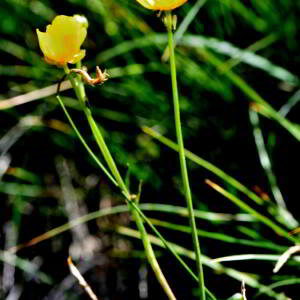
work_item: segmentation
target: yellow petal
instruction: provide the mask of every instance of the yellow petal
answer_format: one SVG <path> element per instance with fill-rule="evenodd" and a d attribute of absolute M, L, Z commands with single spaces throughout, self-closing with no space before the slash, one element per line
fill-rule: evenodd
<path fill-rule="evenodd" d="M 37 31 L 40 47 L 45 57 L 47 62 L 52 63 L 59 65 L 63 65 L 69 62 L 71 63 L 75 63 L 81 60 L 85 55 L 85 51 L 81 51 L 80 47 L 84 40 L 87 34 L 87 28 L 86 24 L 82 22 L 82 20 L 75 16 L 73 17 L 68 16 L 60 15 L 53 20 L 52 24 L 47 26 L 45 33 L 41 32 L 38 29 Z"/>
<path fill-rule="evenodd" d="M 88 25 L 88 21 L 86 17 L 82 15 L 75 15 L 72 17 L 76 18 L 76 21 L 80 22 L 83 27 L 88 28 L 89 24 Z"/>
<path fill-rule="evenodd" d="M 182 5 L 189 0 L 137 0 L 140 4 L 148 9 L 155 10 L 171 10 L 176 8 Z"/>
<path fill-rule="evenodd" d="M 80 50 L 80 52 L 79 52 L 73 56 L 71 60 L 67 62 L 69 63 L 74 64 L 82 60 L 85 56 L 85 50 Z"/>
<path fill-rule="evenodd" d="M 47 34 L 43 32 L 40 32 L 38 28 L 36 31 L 37 32 L 39 44 L 42 51 L 44 55 L 48 57 L 53 56 L 53 51 L 51 51 L 51 48 L 50 39 L 49 39 Z"/>

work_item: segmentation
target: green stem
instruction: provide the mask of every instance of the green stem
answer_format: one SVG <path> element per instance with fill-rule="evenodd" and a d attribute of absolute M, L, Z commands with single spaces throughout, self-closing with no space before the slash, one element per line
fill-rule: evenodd
<path fill-rule="evenodd" d="M 57 98 L 64 112 L 77 136 L 88 152 L 97 164 L 103 171 L 114 184 L 114 185 L 118 186 L 117 182 L 115 180 L 111 175 L 106 169 L 89 147 L 80 133 L 72 119 L 67 110 L 63 102 L 60 97 L 60 96 L 57 95 Z"/>
<path fill-rule="evenodd" d="M 177 140 L 179 147 L 179 154 L 181 170 L 181 175 L 182 177 L 185 196 L 189 213 L 190 226 L 191 226 L 196 259 L 198 279 L 199 279 L 200 294 L 199 296 L 200 300 L 206 300 L 205 292 L 204 279 L 202 264 L 201 259 L 201 251 L 197 233 L 197 231 L 195 219 L 189 182 L 184 150 L 184 146 L 181 128 L 179 99 L 177 84 L 175 55 L 173 43 L 173 26 L 172 15 L 169 10 L 166 14 L 166 20 L 168 32 L 168 42 L 170 54 L 170 63 L 172 84 L 173 98 L 176 130 Z"/>
<path fill-rule="evenodd" d="M 133 202 L 130 193 L 121 176 L 110 152 L 106 144 L 99 128 L 93 118 L 91 111 L 86 104 L 88 100 L 85 93 L 84 85 L 81 80 L 77 74 L 76 78 L 70 78 L 71 83 L 77 97 L 85 114 L 93 134 L 102 154 L 103 155 L 108 166 L 117 182 L 117 183 L 123 194 L 127 200 L 130 208 L 132 212 L 132 215 L 140 232 L 144 247 L 147 258 L 159 282 L 170 300 L 176 300 L 174 295 L 160 268 L 156 258 L 149 238 L 144 226 L 142 217 L 140 215 L 141 211 L 139 210 L 138 206 L 134 205 L 129 205 Z M 64 67 L 66 74 L 70 74 L 70 71 L 67 66 Z"/>
<path fill-rule="evenodd" d="M 143 222 L 137 210 L 134 209 L 134 206 L 130 206 L 131 211 L 132 215 L 135 220 L 137 226 L 140 233 L 141 237 L 148 260 L 155 274 L 157 279 L 163 288 L 165 292 L 170 300 L 176 300 L 176 298 L 171 289 L 164 275 L 161 270 L 156 258 L 148 235 L 143 224 Z"/>
<path fill-rule="evenodd" d="M 122 192 L 125 196 L 127 198 L 130 196 L 127 188 L 122 178 L 112 157 L 108 148 L 107 147 L 99 128 L 93 118 L 90 109 L 86 108 L 85 107 L 84 111 L 94 136 L 100 149 L 104 156 L 106 161 L 120 188 Z"/>
<path fill-rule="evenodd" d="M 92 116 L 91 110 L 86 106 L 87 98 L 85 92 L 84 86 L 79 77 L 74 78 L 70 78 L 71 83 L 74 90 L 83 110 L 85 114 L 93 134 L 102 154 L 103 154 L 105 160 L 117 182 L 122 192 L 127 199 L 129 199 L 130 195 L 126 186 L 121 176 L 106 144 L 98 126 L 97 125 Z M 69 69 L 65 66 L 65 71 L 68 75 L 70 73 Z"/>
<path fill-rule="evenodd" d="M 129 204 L 135 208 L 139 213 L 140 216 L 148 225 L 161 241 L 165 247 L 167 249 L 171 252 L 185 269 L 197 282 L 198 280 L 198 278 L 184 261 L 177 253 L 174 248 L 169 245 L 169 244 L 159 232 L 156 228 L 151 222 L 144 214 L 136 204 L 135 202 L 130 202 Z"/>

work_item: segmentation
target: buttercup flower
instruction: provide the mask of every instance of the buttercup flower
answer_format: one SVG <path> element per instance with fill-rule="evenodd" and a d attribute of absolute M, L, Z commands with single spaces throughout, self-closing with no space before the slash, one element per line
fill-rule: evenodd
<path fill-rule="evenodd" d="M 55 17 L 51 25 L 47 25 L 46 32 L 41 32 L 37 28 L 37 33 L 40 47 L 44 55 L 46 63 L 55 64 L 59 66 L 67 65 L 65 64 L 69 63 L 74 64 L 80 61 L 85 55 L 85 50 L 81 50 L 80 48 L 87 34 L 87 22 L 82 22 L 84 17 L 80 17 L 76 15 L 72 17 L 70 16 L 62 15 Z"/>
<path fill-rule="evenodd" d="M 182 5 L 189 0 L 137 0 L 140 4 L 148 9 L 155 10 L 171 10 L 176 8 Z"/>

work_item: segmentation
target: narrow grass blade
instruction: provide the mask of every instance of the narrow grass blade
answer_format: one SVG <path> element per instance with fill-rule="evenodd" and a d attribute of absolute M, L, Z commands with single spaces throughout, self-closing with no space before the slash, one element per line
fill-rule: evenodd
<path fill-rule="evenodd" d="M 197 234 L 202 237 L 219 241 L 227 243 L 243 245 L 247 246 L 267 249 L 280 252 L 285 251 L 288 249 L 287 247 L 278 245 L 268 241 L 254 241 L 243 239 L 233 237 L 228 235 L 224 233 L 211 232 L 198 229 Z M 190 227 L 176 224 L 151 218 L 150 220 L 154 225 L 162 227 L 176 231 L 187 233 L 191 233 Z"/>
<path fill-rule="evenodd" d="M 191 152 L 185 149 L 185 156 L 194 162 L 199 165 L 210 171 L 228 183 L 238 190 L 246 195 L 251 199 L 258 204 L 263 205 L 265 201 L 259 197 L 239 182 L 229 175 L 211 163 L 205 160 Z M 178 145 L 160 134 L 152 129 L 148 127 L 143 126 L 142 129 L 145 133 L 156 139 L 173 150 L 178 151 Z"/>
<path fill-rule="evenodd" d="M 288 229 L 293 229 L 299 226 L 299 223 L 287 209 L 283 196 L 279 188 L 275 174 L 272 169 L 272 165 L 265 144 L 263 135 L 260 127 L 259 118 L 257 112 L 250 109 L 249 112 L 249 118 L 251 123 L 253 127 L 253 133 L 255 142 L 261 165 L 264 170 L 269 182 L 273 196 L 278 206 L 277 211 L 284 221 L 284 223 L 290 228 Z"/>
<path fill-rule="evenodd" d="M 51 277 L 50 277 L 46 274 L 38 270 L 36 265 L 24 259 L 23 259 L 8 251 L 4 251 L 0 250 L 0 260 L 5 263 L 10 264 L 35 277 L 41 281 L 42 282 L 51 285 L 53 284 L 53 281 Z"/>
<path fill-rule="evenodd" d="M 291 235 L 286 231 L 273 222 L 273 221 L 259 213 L 255 210 L 232 194 L 231 194 L 222 188 L 218 185 L 209 180 L 204 181 L 211 187 L 218 192 L 231 201 L 243 210 L 249 213 L 255 217 L 260 221 L 269 227 L 279 235 L 286 238 L 294 243 L 299 243 L 298 239 Z"/>
<path fill-rule="evenodd" d="M 259 281 L 247 274 L 236 270 L 231 268 L 227 268 L 216 262 L 210 258 L 202 254 L 203 265 L 207 267 L 212 269 L 218 274 L 224 274 L 231 278 L 232 278 L 240 282 L 244 280 L 247 285 L 251 287 L 255 288 L 267 295 L 277 300 L 288 300 L 288 297 L 282 297 L 282 294 L 279 294 L 259 283 Z M 177 244 L 168 242 L 175 250 L 179 255 L 186 257 L 190 259 L 195 260 L 195 256 L 194 252 L 187 249 Z M 140 239 L 140 235 L 138 231 L 128 228 L 119 226 L 116 229 L 117 232 L 123 235 L 131 237 Z M 151 243 L 164 248 L 164 246 L 160 240 L 154 236 L 150 235 Z M 273 257 L 278 257 L 277 255 Z"/>

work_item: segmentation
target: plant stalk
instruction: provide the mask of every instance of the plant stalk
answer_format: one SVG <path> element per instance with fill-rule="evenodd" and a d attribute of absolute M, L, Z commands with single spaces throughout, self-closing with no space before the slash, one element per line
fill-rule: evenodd
<path fill-rule="evenodd" d="M 145 251 L 146 254 L 149 262 L 154 272 L 156 277 L 160 284 L 163 288 L 166 294 L 170 300 L 176 300 L 176 298 L 171 289 L 164 275 L 161 270 L 156 258 L 148 235 L 145 229 L 142 219 L 139 214 L 137 210 L 133 209 L 135 208 L 129 204 L 132 215 L 135 220 L 137 226 L 140 233 L 141 239 L 143 243 Z"/>
<path fill-rule="evenodd" d="M 166 23 L 168 31 L 168 43 L 170 54 L 170 64 L 172 84 L 173 102 L 174 107 L 175 125 L 176 129 L 177 141 L 179 148 L 179 155 L 180 161 L 181 173 L 186 201 L 189 214 L 189 218 L 190 224 L 192 231 L 192 235 L 196 259 L 197 271 L 199 282 L 200 291 L 199 296 L 200 300 L 206 300 L 205 290 L 203 269 L 201 259 L 201 253 L 200 244 L 198 238 L 196 225 L 192 201 L 192 197 L 190 188 L 189 183 L 188 175 L 184 150 L 184 146 L 182 132 L 181 128 L 180 111 L 177 83 L 176 67 L 175 54 L 173 42 L 173 20 L 172 16 L 171 11 L 166 11 Z"/>
<path fill-rule="evenodd" d="M 87 98 L 85 93 L 84 84 L 78 74 L 75 78 L 70 78 L 71 83 L 77 97 L 85 114 L 93 134 L 98 145 L 113 176 L 116 180 L 118 185 L 126 199 L 130 210 L 131 210 L 133 218 L 135 221 L 141 236 L 147 258 L 155 274 L 157 279 L 170 300 L 177 300 L 173 293 L 170 287 L 161 270 L 156 258 L 149 238 L 143 223 L 143 219 L 140 215 L 140 211 L 136 205 L 133 205 L 134 200 L 133 200 L 131 195 L 121 176 L 110 152 L 107 146 L 99 128 L 97 125 L 87 104 Z M 65 68 L 65 73 L 70 75 L 70 71 L 66 65 Z"/>

